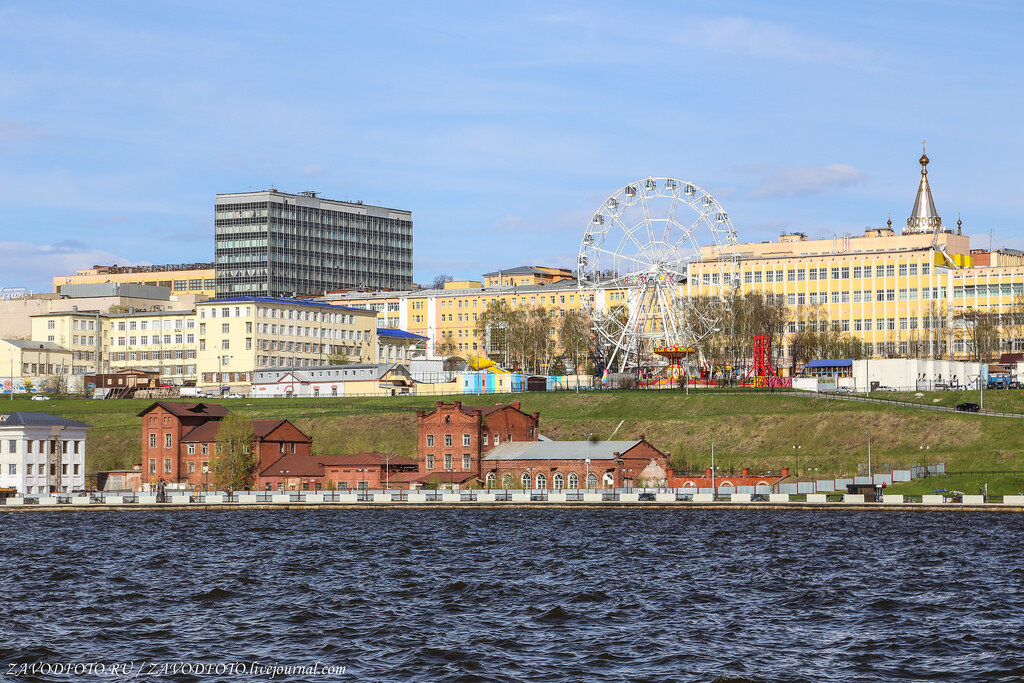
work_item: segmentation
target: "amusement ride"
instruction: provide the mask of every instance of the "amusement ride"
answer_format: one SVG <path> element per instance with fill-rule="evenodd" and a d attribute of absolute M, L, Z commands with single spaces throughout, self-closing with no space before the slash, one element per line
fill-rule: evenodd
<path fill-rule="evenodd" d="M 739 289 L 739 267 L 738 240 L 728 214 L 711 194 L 690 181 L 664 177 L 650 177 L 623 185 L 603 201 L 592 216 L 583 235 L 578 258 L 578 280 L 581 299 L 596 328 L 600 354 L 605 368 L 620 372 L 650 373 L 675 379 L 690 372 L 686 365 L 705 362 L 700 344 L 723 329 L 728 313 L 730 293 Z"/>

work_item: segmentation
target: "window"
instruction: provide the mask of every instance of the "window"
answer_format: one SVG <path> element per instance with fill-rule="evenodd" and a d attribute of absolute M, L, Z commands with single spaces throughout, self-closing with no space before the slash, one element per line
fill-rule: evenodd
<path fill-rule="evenodd" d="M 909 264 L 909 275 L 912 276 L 916 276 L 918 273 L 918 264 L 914 263 L 915 264 Z"/>
<path fill-rule="evenodd" d="M 553 477 L 552 488 L 555 490 L 560 490 L 564 488 L 564 479 L 562 473 L 556 473 Z"/>
<path fill-rule="evenodd" d="M 190 460 L 187 464 L 187 469 L 188 473 L 195 473 L 195 462 Z"/>
<path fill-rule="evenodd" d="M 463 454 L 462 459 L 462 469 L 468 471 L 471 467 L 471 459 L 470 454 Z"/>
<path fill-rule="evenodd" d="M 156 463 L 156 459 L 152 457 L 149 461 L 149 473 L 152 474 L 156 474 L 157 468 Z"/>
<path fill-rule="evenodd" d="M 482 436 L 482 445 L 484 446 L 488 446 L 489 440 L 489 434 L 485 433 Z"/>
<path fill-rule="evenodd" d="M 493 437 L 493 442 L 495 446 L 498 446 L 500 442 L 500 437 L 498 433 L 494 433 Z"/>
<path fill-rule="evenodd" d="M 521 477 L 521 481 L 523 489 L 528 489 L 532 487 L 532 480 L 530 474 L 524 472 Z"/>
<path fill-rule="evenodd" d="M 206 456 L 209 452 L 209 444 L 202 444 L 201 447 L 201 453 Z"/>
<path fill-rule="evenodd" d="M 164 440 L 164 448 L 168 449 L 172 447 L 172 435 L 166 432 Z"/>
<path fill-rule="evenodd" d="M 171 458 L 164 458 L 164 472 L 168 474 L 172 472 L 172 462 Z"/>
<path fill-rule="evenodd" d="M 463 446 L 468 448 L 471 444 L 471 435 L 467 433 L 468 434 L 463 434 Z"/>
<path fill-rule="evenodd" d="M 17 464 L 15 463 L 9 463 L 9 467 L 8 472 L 9 475 L 16 475 L 17 473 Z"/>
<path fill-rule="evenodd" d="M 539 489 L 547 489 L 547 481 L 546 476 L 542 473 L 538 473 L 536 477 L 536 487 Z"/>
<path fill-rule="evenodd" d="M 487 474 L 486 481 L 486 487 L 489 489 L 496 487 L 496 474 L 492 472 Z"/>
<path fill-rule="evenodd" d="M 597 488 L 598 483 L 598 479 L 597 474 L 591 473 L 587 477 L 587 488 L 590 489 Z"/>
<path fill-rule="evenodd" d="M 908 264 L 900 263 L 898 268 L 898 272 L 899 276 L 906 276 L 908 271 Z"/>
<path fill-rule="evenodd" d="M 188 444 L 187 447 L 187 453 L 190 454 L 195 454 L 195 444 Z"/>
<path fill-rule="evenodd" d="M 449 470 L 453 469 L 453 459 L 451 454 L 444 454 L 444 466 L 445 470 Z"/>
<path fill-rule="evenodd" d="M 434 435 L 429 433 L 426 437 L 426 446 L 429 447 L 433 447 L 434 445 Z"/>
<path fill-rule="evenodd" d="M 435 463 L 435 456 L 432 454 L 428 454 L 426 457 L 426 469 L 434 469 Z"/>
<path fill-rule="evenodd" d="M 444 437 L 444 444 L 446 448 L 452 446 L 452 435 L 447 433 Z"/>
<path fill-rule="evenodd" d="M 577 473 L 570 473 L 567 480 L 569 489 L 579 489 L 579 479 Z"/>
<path fill-rule="evenodd" d="M 17 451 L 17 440 L 10 440 L 8 441 L 9 447 L 9 453 L 16 453 Z"/>

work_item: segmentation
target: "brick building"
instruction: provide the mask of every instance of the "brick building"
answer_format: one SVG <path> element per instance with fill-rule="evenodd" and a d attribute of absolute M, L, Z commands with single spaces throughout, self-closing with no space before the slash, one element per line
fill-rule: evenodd
<path fill-rule="evenodd" d="M 714 481 L 714 486 L 718 488 L 741 487 L 764 485 L 773 485 L 788 477 L 790 472 L 789 468 L 782 468 L 780 473 L 774 474 L 750 474 L 749 468 L 743 467 L 739 475 L 718 472 L 712 477 L 712 468 L 707 468 L 703 474 L 690 474 L 671 472 L 668 481 L 668 486 L 674 488 L 711 488 Z"/>
<path fill-rule="evenodd" d="M 417 461 L 396 455 L 376 453 L 316 456 L 286 455 L 260 472 L 259 487 L 269 490 L 316 490 L 325 489 L 346 490 L 382 490 L 386 488 L 397 488 L 409 474 L 417 474 Z"/>
<path fill-rule="evenodd" d="M 440 482 L 462 484 L 481 476 L 481 457 L 502 443 L 511 442 L 536 442 L 539 437 L 539 413 L 528 414 L 520 410 L 520 402 L 487 406 L 464 406 L 460 400 L 449 404 L 438 401 L 434 410 L 418 414 L 418 464 L 422 482 L 434 476 Z"/>
<path fill-rule="evenodd" d="M 526 414 L 517 402 L 508 405 L 466 406 L 457 401 L 449 404 L 438 402 L 434 410 L 418 415 L 418 473 L 401 475 L 395 480 L 402 485 L 416 486 L 432 482 L 451 488 L 477 482 L 489 488 L 541 488 L 564 489 L 635 486 L 638 481 L 650 486 L 663 486 L 668 478 L 668 457 L 642 438 L 630 441 L 572 441 L 558 442 L 542 439 L 539 430 L 539 413 Z"/>
<path fill-rule="evenodd" d="M 481 476 L 487 488 L 520 488 L 555 489 L 657 487 L 665 485 L 669 475 L 668 457 L 641 437 L 638 441 L 543 441 L 502 444 L 483 457 Z"/>
<path fill-rule="evenodd" d="M 217 440 L 221 421 L 230 413 L 223 405 L 212 403 L 185 403 L 160 401 L 149 406 L 138 415 L 142 418 L 142 482 L 184 484 L 196 488 L 209 488 L 212 484 L 210 476 L 212 458 L 216 455 L 218 446 Z M 257 420 L 252 422 L 254 437 L 252 448 L 259 456 L 257 472 L 262 472 L 283 457 L 293 455 L 310 457 L 312 440 L 287 420 Z"/>

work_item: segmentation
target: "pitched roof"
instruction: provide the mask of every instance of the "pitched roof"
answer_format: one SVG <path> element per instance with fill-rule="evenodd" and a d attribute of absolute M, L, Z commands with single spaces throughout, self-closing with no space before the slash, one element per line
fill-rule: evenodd
<path fill-rule="evenodd" d="M 207 443 L 217 441 L 221 422 L 212 420 L 197 426 L 184 434 L 180 440 L 183 442 L 194 442 Z"/>
<path fill-rule="evenodd" d="M 181 442 L 213 442 L 217 440 L 221 422 L 211 420 L 195 427 L 189 431 L 181 438 Z M 281 425 L 290 422 L 285 419 L 252 421 L 254 438 L 265 438 Z M 304 434 L 307 440 L 309 437 Z"/>
<path fill-rule="evenodd" d="M 137 416 L 142 416 L 149 412 L 158 406 L 179 417 L 196 417 L 196 416 L 213 418 L 226 416 L 231 412 L 221 404 L 213 403 L 195 403 L 164 401 L 157 401 L 140 412 Z"/>
<path fill-rule="evenodd" d="M 278 476 L 299 477 L 305 476 L 310 477 L 318 477 L 324 474 L 323 466 L 319 462 L 320 458 L 316 456 L 297 454 L 289 454 L 280 458 L 261 472 L 261 476 L 268 477 Z"/>
<path fill-rule="evenodd" d="M 291 305 L 309 306 L 336 310 L 357 311 L 366 313 L 367 309 L 329 304 L 315 299 L 305 299 L 270 297 L 240 296 L 236 297 L 217 298 L 203 302 L 199 305 L 230 303 L 257 302 Z"/>
<path fill-rule="evenodd" d="M 52 342 L 35 341 L 18 339 L 3 339 L 0 340 L 19 348 L 28 350 L 39 349 L 49 351 L 61 351 L 70 353 L 69 350 Z"/>
<path fill-rule="evenodd" d="M 92 428 L 88 424 L 49 414 L 40 412 L 15 412 L 8 414 L 0 414 L 0 426 L 10 426 L 14 425 L 23 426 L 70 426 Z"/>
<path fill-rule="evenodd" d="M 507 442 L 496 447 L 481 458 L 486 461 L 519 460 L 583 460 L 589 458 L 593 460 L 614 460 L 616 452 L 621 455 L 643 442 L 639 440 L 625 441 L 535 441 Z"/>

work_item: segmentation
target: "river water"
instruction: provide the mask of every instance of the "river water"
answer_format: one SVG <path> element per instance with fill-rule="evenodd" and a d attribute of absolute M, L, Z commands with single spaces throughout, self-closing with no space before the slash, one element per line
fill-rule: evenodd
<path fill-rule="evenodd" d="M 280 674 L 276 680 L 693 680 L 878 680 L 883 679 L 1012 680 L 1024 678 L 1024 516 L 981 513 L 529 509 L 521 510 L 444 510 L 77 512 L 3 515 L 1 680 L 36 671 L 35 680 L 112 680 L 110 667 L 123 663 L 170 680 L 267 680 L 259 665 L 320 667 Z M 68 664 L 78 664 L 77 675 L 56 675 Z"/>

